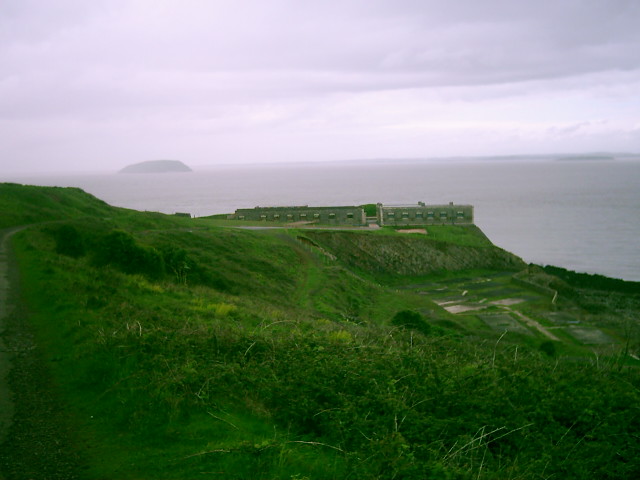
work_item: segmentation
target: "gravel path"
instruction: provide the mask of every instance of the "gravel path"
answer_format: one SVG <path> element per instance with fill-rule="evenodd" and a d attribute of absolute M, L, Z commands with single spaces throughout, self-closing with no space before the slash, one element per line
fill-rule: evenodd
<path fill-rule="evenodd" d="M 9 237 L 19 229 L 0 230 L 0 480 L 35 479 L 81 479 L 81 461 L 73 446 L 73 434 L 68 417 L 57 398 L 48 367 L 41 354 L 28 321 L 28 313 L 19 296 L 17 267 L 11 255 Z"/>

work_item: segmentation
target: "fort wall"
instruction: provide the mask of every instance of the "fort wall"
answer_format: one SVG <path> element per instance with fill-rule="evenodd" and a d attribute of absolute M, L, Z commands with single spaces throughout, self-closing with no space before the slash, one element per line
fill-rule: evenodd
<path fill-rule="evenodd" d="M 256 207 L 252 209 L 237 209 L 232 218 L 240 220 L 293 223 L 296 222 L 303 222 L 327 225 L 336 225 L 367 226 L 366 216 L 362 207 L 350 206 L 321 207 L 297 206 L 281 207 Z"/>
<path fill-rule="evenodd" d="M 355 226 L 367 226 L 368 222 L 364 209 L 360 206 L 328 206 L 312 207 L 306 206 L 291 206 L 259 207 L 243 209 L 238 209 L 228 218 L 237 220 L 288 223 L 304 223 L 324 225 Z M 376 223 L 381 226 L 403 226 L 457 224 L 474 224 L 473 205 L 456 205 L 452 202 L 445 205 L 428 205 L 420 201 L 417 205 L 384 205 L 378 202 L 376 212 Z"/>
<path fill-rule="evenodd" d="M 417 205 L 397 205 L 399 206 L 378 204 L 377 207 L 377 223 L 381 226 L 385 225 L 390 226 L 403 226 L 457 224 L 473 224 L 474 220 L 473 209 L 473 205 L 458 205 L 451 203 L 444 205 L 428 205 L 421 202 Z"/>

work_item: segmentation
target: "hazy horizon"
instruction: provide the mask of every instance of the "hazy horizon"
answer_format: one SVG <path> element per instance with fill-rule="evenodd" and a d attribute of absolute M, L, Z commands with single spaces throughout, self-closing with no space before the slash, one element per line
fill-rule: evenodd
<path fill-rule="evenodd" d="M 442 0 L 296 2 L 292 0 L 165 0 L 157 2 L 116 0 L 76 1 L 6 0 L 0 9 L 0 173 L 116 171 L 129 164 L 156 159 L 176 159 L 192 165 L 344 161 L 356 159 L 567 154 L 586 152 L 640 152 L 640 3 L 632 0 L 583 0 L 524 2 L 500 0 L 447 2 Z"/>
<path fill-rule="evenodd" d="M 12 170 L 5 168 L 0 174 L 0 182 L 13 179 L 53 176 L 118 174 L 125 167 L 138 163 L 157 160 L 178 160 L 191 168 L 193 172 L 206 171 L 222 168 L 253 167 L 287 167 L 322 166 L 333 167 L 346 166 L 396 164 L 409 165 L 453 163 L 488 163 L 517 162 L 521 163 L 559 161 L 591 162 L 612 161 L 640 161 L 640 153 L 622 152 L 584 152 L 579 153 L 492 155 L 481 156 L 419 157 L 390 158 L 358 158 L 331 160 L 302 160 L 298 161 L 266 162 L 256 161 L 220 163 L 206 163 L 194 164 L 184 160 L 167 158 L 144 160 L 127 164 L 116 163 L 117 167 L 86 169 L 58 169 L 31 171 Z M 144 172 L 131 174 L 135 175 L 162 175 L 164 172 Z"/>
<path fill-rule="evenodd" d="M 431 204 L 445 204 L 449 202 L 474 205 L 476 225 L 497 245 L 531 262 L 550 264 L 581 271 L 640 281 L 640 257 L 636 256 L 637 245 L 631 240 L 640 237 L 640 224 L 629 220 L 635 216 L 639 198 L 640 158 L 627 161 L 555 161 L 540 159 L 536 161 L 510 161 L 372 162 L 231 166 L 200 169 L 187 173 L 131 174 L 69 174 L 18 176 L 8 179 L 17 183 L 78 187 L 113 206 L 166 213 L 187 212 L 198 217 L 232 212 L 237 208 L 251 208 L 257 205 L 356 205 L 381 202 L 385 204 L 416 204 L 419 200 Z"/>

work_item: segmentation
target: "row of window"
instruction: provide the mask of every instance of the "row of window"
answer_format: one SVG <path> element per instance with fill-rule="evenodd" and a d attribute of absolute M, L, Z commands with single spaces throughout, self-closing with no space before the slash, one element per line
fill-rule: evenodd
<path fill-rule="evenodd" d="M 264 220 L 271 219 L 275 221 L 284 220 L 291 221 L 298 217 L 299 220 L 304 221 L 310 219 L 318 220 L 322 217 L 320 213 L 309 214 L 303 213 L 298 214 L 285 214 L 287 215 L 275 214 L 269 215 L 265 214 L 261 214 L 259 219 Z M 330 220 L 336 219 L 336 213 L 330 213 L 327 215 Z M 354 219 L 354 214 L 350 212 L 346 214 L 346 219 Z M 238 215 L 238 220 L 244 220 L 246 219 L 245 215 Z"/>
<path fill-rule="evenodd" d="M 435 219 L 436 215 L 434 211 L 426 211 L 426 219 Z M 387 212 L 385 216 L 388 219 L 396 219 L 396 212 Z M 418 219 L 424 219 L 424 212 L 415 212 L 413 218 Z M 439 219 L 444 219 L 448 218 L 448 212 L 442 210 L 439 214 Z M 457 211 L 455 216 L 459 219 L 465 218 L 465 215 L 464 211 Z M 404 219 L 409 219 L 410 217 L 409 212 L 401 212 L 403 213 L 399 216 Z"/>

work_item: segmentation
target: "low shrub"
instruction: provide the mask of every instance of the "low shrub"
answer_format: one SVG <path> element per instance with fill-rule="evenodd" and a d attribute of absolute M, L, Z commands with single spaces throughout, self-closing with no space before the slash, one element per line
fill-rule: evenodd
<path fill-rule="evenodd" d="M 97 264 L 101 266 L 112 265 L 124 273 L 133 274 L 141 274 L 153 278 L 159 278 L 165 271 L 164 261 L 162 256 L 155 248 L 141 245 L 137 243 L 133 236 L 121 230 L 114 230 L 107 234 L 97 243 L 94 253 L 94 259 Z"/>
<path fill-rule="evenodd" d="M 541 343 L 538 349 L 550 357 L 554 357 L 556 354 L 556 347 L 554 342 L 549 340 Z"/>
<path fill-rule="evenodd" d="M 56 245 L 56 252 L 60 254 L 76 258 L 85 255 L 85 241 L 83 235 L 79 232 L 77 228 L 71 225 L 62 225 L 55 229 L 51 232 L 54 238 Z"/>
<path fill-rule="evenodd" d="M 399 312 L 392 318 L 391 323 L 396 326 L 402 327 L 420 332 L 427 335 L 431 332 L 431 326 L 424 319 L 422 315 L 418 312 L 410 310 L 404 310 Z"/>

